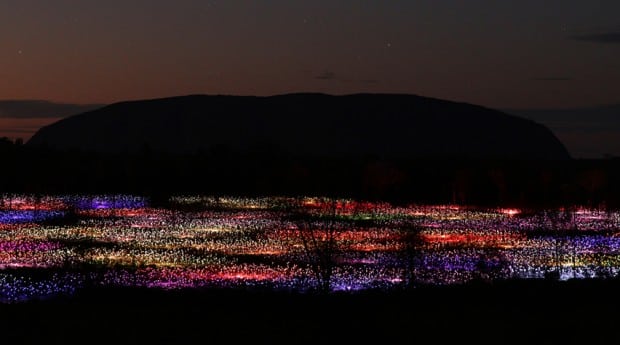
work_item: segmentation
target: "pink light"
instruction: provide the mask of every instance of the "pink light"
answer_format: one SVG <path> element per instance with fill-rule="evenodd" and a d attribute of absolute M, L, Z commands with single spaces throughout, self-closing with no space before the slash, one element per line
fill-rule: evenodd
<path fill-rule="evenodd" d="M 502 213 L 509 216 L 513 216 L 521 213 L 521 211 L 517 209 L 502 209 L 501 212 Z"/>
<path fill-rule="evenodd" d="M 219 279 L 230 280 L 250 280 L 261 281 L 265 280 L 274 279 L 276 275 L 270 274 L 265 274 L 249 272 L 232 272 L 228 273 L 224 273 L 216 274 L 215 277 Z"/>

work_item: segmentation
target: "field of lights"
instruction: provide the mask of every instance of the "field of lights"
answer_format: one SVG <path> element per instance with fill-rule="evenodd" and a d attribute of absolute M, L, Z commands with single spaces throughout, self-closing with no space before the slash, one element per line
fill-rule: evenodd
<path fill-rule="evenodd" d="M 303 292 L 321 289 L 332 291 L 352 291 L 368 289 L 399 289 L 427 285 L 461 284 L 475 280 L 487 282 L 504 279 L 527 278 L 560 280 L 616 277 L 620 268 L 620 213 L 582 208 L 554 210 L 483 209 L 452 205 L 415 205 L 395 207 L 389 204 L 325 198 L 250 198 L 183 196 L 172 197 L 165 208 L 151 206 L 148 199 L 126 195 L 57 196 L 0 195 L 0 302 L 8 303 L 71 294 L 85 287 L 145 287 L 159 289 L 210 288 L 263 288 Z"/>

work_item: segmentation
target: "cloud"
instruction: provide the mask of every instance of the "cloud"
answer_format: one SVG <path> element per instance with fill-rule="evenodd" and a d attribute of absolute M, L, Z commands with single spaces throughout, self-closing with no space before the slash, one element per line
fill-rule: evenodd
<path fill-rule="evenodd" d="M 574 79 L 570 77 L 536 77 L 538 78 L 533 78 L 530 80 L 535 81 L 573 81 Z"/>
<path fill-rule="evenodd" d="M 330 71 L 326 71 L 316 76 L 315 79 L 324 80 L 335 80 L 336 78 L 336 74 Z"/>
<path fill-rule="evenodd" d="M 38 118 L 56 118 L 69 116 L 96 109 L 101 107 L 104 105 L 94 104 L 88 104 L 84 105 L 80 104 L 71 104 L 57 103 L 40 100 L 0 100 L 0 118 L 13 118 L 17 119 Z"/>
<path fill-rule="evenodd" d="M 571 39 L 579 41 L 583 41 L 596 43 L 611 44 L 620 44 L 620 32 L 607 32 L 603 33 L 591 34 L 581 35 L 577 35 L 571 36 Z"/>

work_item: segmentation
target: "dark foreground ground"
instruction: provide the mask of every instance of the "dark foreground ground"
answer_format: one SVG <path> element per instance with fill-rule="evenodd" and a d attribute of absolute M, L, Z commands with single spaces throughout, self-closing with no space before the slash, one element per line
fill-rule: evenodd
<path fill-rule="evenodd" d="M 453 344 L 506 344 L 601 343 L 612 344 L 620 342 L 620 281 L 558 282 L 531 281 L 449 288 L 420 288 L 406 292 L 349 294 L 324 296 L 252 291 L 215 290 L 187 292 L 169 292 L 150 290 L 91 290 L 72 297 L 0 306 L 0 344 L 37 344 L 292 344 L 301 343 L 324 344 L 357 343 L 391 344 L 395 343 L 424 344 L 446 343 Z"/>

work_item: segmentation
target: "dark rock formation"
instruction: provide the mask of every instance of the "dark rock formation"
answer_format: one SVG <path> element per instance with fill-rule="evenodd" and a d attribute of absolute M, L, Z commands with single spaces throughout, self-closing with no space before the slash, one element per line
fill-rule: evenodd
<path fill-rule="evenodd" d="M 118 103 L 68 118 L 41 129 L 27 144 L 31 146 L 45 146 L 56 149 L 75 149 L 113 153 L 136 152 L 147 149 L 153 152 L 188 153 L 199 151 L 207 151 L 284 153 L 296 155 L 401 158 L 438 157 L 443 158 L 568 159 L 569 155 L 562 143 L 545 127 L 535 122 L 479 106 L 402 94 L 359 94 L 340 96 L 320 94 L 288 94 L 268 97 L 218 96 L 198 95 Z"/>

